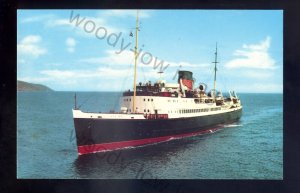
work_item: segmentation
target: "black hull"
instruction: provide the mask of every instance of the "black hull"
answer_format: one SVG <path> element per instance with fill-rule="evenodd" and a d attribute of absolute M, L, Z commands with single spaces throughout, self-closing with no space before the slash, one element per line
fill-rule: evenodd
<path fill-rule="evenodd" d="M 118 149 L 130 146 L 134 146 L 167 140 L 174 136 L 187 136 L 190 134 L 194 134 L 211 129 L 219 125 L 233 122 L 238 120 L 242 114 L 242 108 L 234 111 L 230 112 L 204 116 L 186 118 L 168 119 L 147 119 L 143 120 L 133 119 L 128 120 L 126 119 L 108 119 L 78 118 L 74 118 L 78 150 L 79 154 L 91 153 L 101 151 Z"/>

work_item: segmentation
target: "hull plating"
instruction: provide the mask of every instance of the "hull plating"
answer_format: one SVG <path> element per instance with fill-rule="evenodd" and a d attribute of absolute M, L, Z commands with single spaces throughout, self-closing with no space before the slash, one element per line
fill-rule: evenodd
<path fill-rule="evenodd" d="M 241 109 L 230 112 L 204 116 L 186 118 L 168 119 L 140 120 L 134 119 L 126 120 L 104 119 L 82 118 L 74 118 L 78 150 L 79 154 L 93 153 L 103 151 L 108 151 L 130 147 L 166 141 L 171 139 L 191 136 L 209 133 L 212 129 L 216 129 L 216 126 L 232 122 L 238 120 L 242 114 L 242 109 Z"/>

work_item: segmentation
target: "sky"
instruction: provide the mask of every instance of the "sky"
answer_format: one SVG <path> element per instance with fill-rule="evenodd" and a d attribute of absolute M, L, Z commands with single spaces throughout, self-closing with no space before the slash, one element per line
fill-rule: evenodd
<path fill-rule="evenodd" d="M 138 10 L 139 20 L 137 78 L 137 82 L 156 81 L 162 78 L 168 82 L 176 82 L 178 69 L 192 71 L 196 86 L 204 82 L 209 89 L 213 89 L 215 51 L 217 43 L 218 50 L 217 79 L 216 89 L 223 91 L 234 90 L 239 93 L 282 93 L 283 87 L 283 10 Z M 137 10 L 17 10 L 17 79 L 33 83 L 43 84 L 57 91 L 123 91 L 133 88 L 134 57 L 136 16 Z M 165 72 L 160 74 L 159 70 Z"/>

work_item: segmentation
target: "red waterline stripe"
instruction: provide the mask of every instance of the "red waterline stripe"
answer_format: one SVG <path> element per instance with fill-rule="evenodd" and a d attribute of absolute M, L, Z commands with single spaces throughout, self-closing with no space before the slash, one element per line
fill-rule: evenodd
<path fill-rule="evenodd" d="M 88 145 L 78 146 L 78 153 L 79 155 L 92 153 L 110 151 L 131 147 L 134 147 L 149 144 L 167 141 L 169 140 L 181 138 L 188 137 L 205 134 L 214 132 L 221 128 L 221 127 L 211 129 L 197 132 L 190 133 L 167 136 L 159 137 L 155 138 L 151 138 L 135 140 L 116 142 L 108 143 L 96 144 Z"/>

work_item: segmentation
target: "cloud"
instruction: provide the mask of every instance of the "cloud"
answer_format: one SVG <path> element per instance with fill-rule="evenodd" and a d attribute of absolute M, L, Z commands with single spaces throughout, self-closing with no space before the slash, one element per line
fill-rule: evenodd
<path fill-rule="evenodd" d="M 212 65 L 208 63 L 207 63 L 191 64 L 193 63 L 185 62 L 166 62 L 170 64 L 170 66 L 175 67 L 191 68 L 206 68 Z"/>
<path fill-rule="evenodd" d="M 48 81 L 51 80 L 49 77 L 21 77 L 17 79 L 19 80 L 32 83 L 43 83 Z"/>
<path fill-rule="evenodd" d="M 253 69 L 236 70 L 230 69 L 225 70 L 221 73 L 225 76 L 230 77 L 234 77 L 240 79 L 250 78 L 250 80 L 256 80 L 258 79 L 263 80 L 267 80 L 274 77 L 274 71 L 266 70 L 260 71 Z"/>
<path fill-rule="evenodd" d="M 68 39 L 67 37 L 65 44 L 66 42 L 67 50 L 69 53 L 73 53 L 75 50 L 76 43 L 75 39 L 69 37 Z"/>
<path fill-rule="evenodd" d="M 86 62 L 84 63 L 103 65 L 103 64 L 109 66 L 129 66 L 133 64 L 134 64 L 134 52 L 130 50 L 125 50 L 118 54 L 115 50 L 106 50 L 106 56 L 102 57 L 96 57 L 86 58 L 79 61 L 82 62 Z M 170 67 L 174 67 L 179 68 L 177 67 L 192 68 L 206 68 L 210 66 L 212 64 L 204 63 L 198 64 L 194 64 L 187 62 L 183 61 L 179 62 L 168 61 L 164 60 L 152 55 L 147 54 L 145 53 L 150 53 L 149 52 L 141 52 L 138 57 L 138 62 L 139 66 L 145 67 L 149 68 L 149 67 L 153 68 L 156 64 L 156 66 L 162 61 L 164 61 L 162 66 L 166 67 L 169 63 L 168 69 Z M 160 66 L 156 69 L 159 70 Z"/>
<path fill-rule="evenodd" d="M 70 29 L 74 31 L 78 36 L 90 38 L 96 38 L 95 34 L 98 28 L 101 28 L 100 33 L 96 35 L 102 36 L 103 31 L 103 27 L 107 32 L 107 36 L 112 33 L 121 33 L 119 32 L 127 33 L 129 29 L 124 29 L 117 26 L 113 26 L 108 20 L 112 17 L 136 17 L 136 10 L 108 10 L 99 12 L 96 16 L 86 16 L 79 11 L 75 11 L 71 10 L 69 16 L 65 17 L 58 17 L 52 14 L 48 14 L 37 16 L 28 17 L 21 19 L 21 23 L 27 24 L 25 23 L 41 22 L 47 28 L 65 27 Z M 149 11 L 143 11 L 138 12 L 141 18 L 149 18 Z"/>
<path fill-rule="evenodd" d="M 115 17 L 133 17 L 135 18 L 137 14 L 137 11 L 135 10 L 108 10 L 103 13 L 104 16 Z M 139 18 L 149 18 L 150 16 L 149 11 L 143 10 L 139 10 Z"/>
<path fill-rule="evenodd" d="M 255 83 L 253 84 L 240 84 L 235 86 L 234 89 L 235 90 L 239 91 L 241 93 L 245 92 L 246 93 L 250 92 L 251 93 L 282 93 L 283 89 L 283 84 L 269 83 Z"/>
<path fill-rule="evenodd" d="M 43 22 L 48 20 L 54 17 L 54 15 L 50 14 L 46 14 L 44 15 L 34 16 L 23 18 L 22 17 L 20 22 L 23 23 L 28 23 L 39 22 Z"/>
<path fill-rule="evenodd" d="M 128 66 L 134 62 L 134 54 L 132 51 L 126 50 L 125 50 L 119 54 L 115 53 L 117 52 L 113 50 L 106 50 L 105 52 L 106 56 L 102 57 L 95 57 L 83 59 L 80 61 L 92 64 L 104 64 L 108 66 L 116 66 L 114 65 L 123 66 Z"/>
<path fill-rule="evenodd" d="M 76 41 L 72 38 L 67 38 L 66 41 L 66 45 L 72 47 L 76 45 Z"/>
<path fill-rule="evenodd" d="M 103 30 L 104 28 L 108 36 L 110 33 L 117 33 L 124 32 L 128 31 L 121 28 L 112 26 L 108 24 L 105 18 L 98 17 L 94 17 L 86 16 L 79 13 L 81 12 L 71 11 L 69 17 L 67 18 L 54 18 L 50 19 L 45 22 L 45 26 L 49 28 L 60 27 L 67 27 L 72 29 L 73 31 L 75 28 L 75 33 L 80 36 L 85 37 L 89 37 L 96 38 L 96 32 L 98 36 L 102 36 Z M 96 31 L 100 28 L 99 32 Z"/>
<path fill-rule="evenodd" d="M 76 16 L 79 15 L 78 20 L 78 26 L 82 26 L 83 23 L 84 25 L 86 21 L 92 21 L 96 25 L 101 26 L 105 24 L 106 23 L 104 19 L 102 18 L 93 17 L 89 17 L 82 15 L 79 13 L 73 12 L 73 16 L 70 12 L 70 16 L 67 18 L 54 18 L 52 19 L 47 21 L 46 24 L 47 27 L 67 26 L 77 27 L 75 25 L 77 21 Z M 74 17 L 74 20 L 70 21 L 71 14 L 73 19 Z M 82 21 L 82 22 L 79 21 L 83 20 Z"/>
<path fill-rule="evenodd" d="M 275 60 L 272 58 L 268 52 L 271 42 L 271 38 L 268 36 L 266 39 L 257 44 L 246 45 L 245 43 L 243 46 L 243 50 L 237 50 L 234 52 L 234 56 L 238 57 L 230 61 L 225 64 L 225 67 L 230 69 L 235 68 L 242 68 L 263 69 L 274 69 L 276 68 L 275 64 Z"/>
<path fill-rule="evenodd" d="M 103 79 L 116 79 L 116 77 L 123 77 L 128 71 L 128 69 L 114 69 L 105 67 L 101 67 L 95 70 L 50 70 L 46 70 L 40 71 L 40 74 L 45 75 L 47 75 L 45 76 L 51 78 L 54 80 L 59 80 L 72 79 L 76 79 L 87 78 L 85 79 L 93 78 L 97 78 L 101 77 Z"/>
<path fill-rule="evenodd" d="M 41 43 L 42 39 L 40 36 L 36 35 L 29 35 L 25 37 L 24 37 L 17 46 L 17 50 L 18 54 L 23 55 L 30 56 L 34 58 L 38 58 L 41 55 L 43 55 L 47 53 L 47 49 L 44 48 L 39 45 Z"/>

